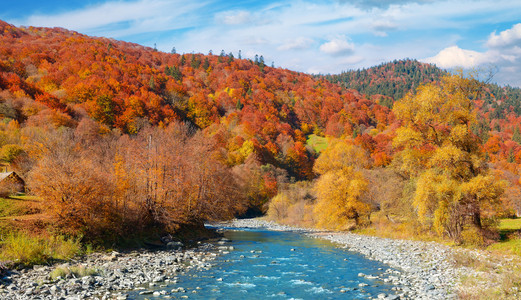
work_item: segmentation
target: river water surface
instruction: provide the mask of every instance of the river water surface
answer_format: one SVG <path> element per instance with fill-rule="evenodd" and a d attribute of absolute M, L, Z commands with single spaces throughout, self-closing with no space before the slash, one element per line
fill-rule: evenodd
<path fill-rule="evenodd" d="M 379 280 L 360 277 L 359 273 L 376 276 L 384 274 L 389 267 L 381 263 L 366 259 L 362 255 L 336 247 L 329 241 L 308 237 L 301 233 L 265 230 L 261 229 L 239 229 L 229 228 L 224 231 L 225 238 L 232 240 L 225 244 L 234 248 L 230 253 L 219 256 L 211 269 L 204 271 L 192 271 L 178 277 L 178 283 L 161 288 L 167 291 L 170 298 L 209 299 L 362 299 L 375 298 L 380 294 L 393 295 L 392 285 Z M 185 293 L 170 293 L 171 289 L 183 287 Z M 144 300 L 144 296 L 132 295 L 136 298 Z"/>

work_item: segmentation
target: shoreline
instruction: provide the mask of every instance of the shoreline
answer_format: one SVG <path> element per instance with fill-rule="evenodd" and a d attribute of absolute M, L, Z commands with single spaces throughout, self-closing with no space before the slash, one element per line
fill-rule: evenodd
<path fill-rule="evenodd" d="M 191 270 L 206 270 L 212 268 L 212 263 L 219 255 L 226 254 L 228 240 L 224 237 L 198 244 L 197 248 L 186 249 L 136 250 L 130 252 L 94 253 L 65 263 L 48 266 L 35 266 L 31 269 L 12 270 L 0 280 L 0 299 L 82 299 L 86 298 L 103 299 L 127 299 L 130 294 L 139 294 L 153 296 L 164 296 L 187 292 L 184 288 L 177 286 L 177 276 Z M 471 268 L 453 266 L 453 254 L 463 252 L 481 256 L 479 251 L 453 248 L 433 242 L 398 240 L 355 234 L 347 232 L 335 232 L 282 225 L 259 218 L 253 219 L 236 219 L 231 221 L 208 224 L 218 231 L 236 228 L 264 228 L 268 230 L 297 232 L 315 238 L 325 239 L 335 243 L 338 247 L 364 255 L 368 259 L 379 261 L 390 267 L 382 276 L 365 275 L 361 273 L 357 276 L 376 281 L 375 285 L 382 281 L 394 284 L 394 294 L 384 295 L 378 299 L 457 299 L 456 289 L 461 276 L 476 274 Z M 73 269 L 81 266 L 96 270 L 97 274 L 80 277 L 70 274 L 51 281 L 50 274 L 57 269 Z M 159 291 L 157 289 L 175 285 L 171 292 Z"/>
<path fill-rule="evenodd" d="M 265 228 L 269 230 L 299 232 L 315 238 L 319 238 L 328 240 L 347 250 L 362 254 L 369 259 L 381 262 L 396 270 L 389 270 L 392 275 L 385 278 L 374 277 L 362 274 L 358 276 L 376 280 L 389 281 L 396 285 L 395 291 L 399 298 L 394 298 L 392 294 L 381 299 L 457 299 L 455 289 L 463 270 L 455 267 L 450 261 L 455 250 L 447 246 L 433 242 L 428 242 L 404 240 L 397 240 L 356 234 L 345 232 L 334 232 L 281 225 L 274 222 L 256 218 L 258 219 L 243 219 L 220 223 L 219 226 L 245 228 Z"/>
<path fill-rule="evenodd" d="M 177 283 L 177 276 L 194 269 L 199 270 L 204 270 L 212 267 L 211 262 L 223 252 L 215 245 L 210 243 L 202 243 L 196 248 L 182 249 L 138 250 L 122 253 L 117 252 L 107 253 L 95 253 L 60 264 L 56 264 L 49 266 L 36 265 L 32 269 L 10 270 L 0 278 L 0 299 L 7 299 L 116 299 L 120 300 L 127 299 L 131 293 L 138 293 L 142 295 L 159 296 L 164 296 L 156 289 Z M 50 275 L 55 269 L 73 271 L 79 268 L 95 271 L 97 273 L 84 276 L 70 273 L 51 280 Z M 187 292 L 184 288 L 176 286 L 172 293 L 180 293 Z M 227 242 L 217 239 L 215 244 L 223 244 Z"/>

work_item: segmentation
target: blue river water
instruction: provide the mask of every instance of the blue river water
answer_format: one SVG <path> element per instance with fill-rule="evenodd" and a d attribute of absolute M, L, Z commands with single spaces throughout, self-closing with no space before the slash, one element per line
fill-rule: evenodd
<path fill-rule="evenodd" d="M 394 294 L 393 285 L 381 281 L 358 276 L 359 273 L 376 276 L 385 272 L 389 267 L 381 263 L 366 259 L 362 255 L 339 248 L 328 241 L 312 238 L 296 232 L 285 232 L 256 229 L 231 229 L 224 232 L 225 238 L 232 240 L 225 245 L 235 247 L 230 253 L 219 256 L 211 269 L 203 271 L 191 271 L 178 277 L 178 283 L 161 289 L 169 291 L 177 287 L 183 287 L 188 292 L 180 294 L 171 294 L 170 297 L 174 299 L 188 296 L 189 299 L 367 299 L 376 298 L 379 293 Z M 194 289 L 198 293 L 191 293 Z"/>

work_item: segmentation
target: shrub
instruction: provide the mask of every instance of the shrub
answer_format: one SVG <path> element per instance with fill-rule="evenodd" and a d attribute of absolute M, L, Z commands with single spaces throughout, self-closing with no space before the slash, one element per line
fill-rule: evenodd
<path fill-rule="evenodd" d="M 53 236 L 49 238 L 42 236 L 32 236 L 22 232 L 15 232 L 7 235 L 1 240 L 0 257 L 0 261 L 10 261 L 17 265 L 28 266 L 39 264 L 43 264 L 53 260 L 57 260 L 70 259 L 81 252 L 81 247 L 79 239 L 71 238 L 66 238 L 62 236 Z"/>
<path fill-rule="evenodd" d="M 480 247 L 485 246 L 485 240 L 481 231 L 481 230 L 473 226 L 466 228 L 461 232 L 461 240 L 462 244 L 471 246 L 475 246 Z"/>

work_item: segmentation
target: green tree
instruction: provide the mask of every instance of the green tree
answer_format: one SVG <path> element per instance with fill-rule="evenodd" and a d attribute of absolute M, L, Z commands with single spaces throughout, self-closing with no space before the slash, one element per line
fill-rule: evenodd
<path fill-rule="evenodd" d="M 514 129 L 514 131 L 512 137 L 512 141 L 513 141 L 521 145 L 521 134 L 519 130 L 519 128 L 517 125 Z"/>
<path fill-rule="evenodd" d="M 101 95 L 96 98 L 96 104 L 92 112 L 92 115 L 94 119 L 104 124 L 111 126 L 114 124 L 115 118 L 116 103 L 113 101 L 112 96 L 108 95 Z"/>
<path fill-rule="evenodd" d="M 0 159 L 5 162 L 10 163 L 11 163 L 20 155 L 24 152 L 22 147 L 16 144 L 7 144 L 1 147 L 0 150 Z"/>

